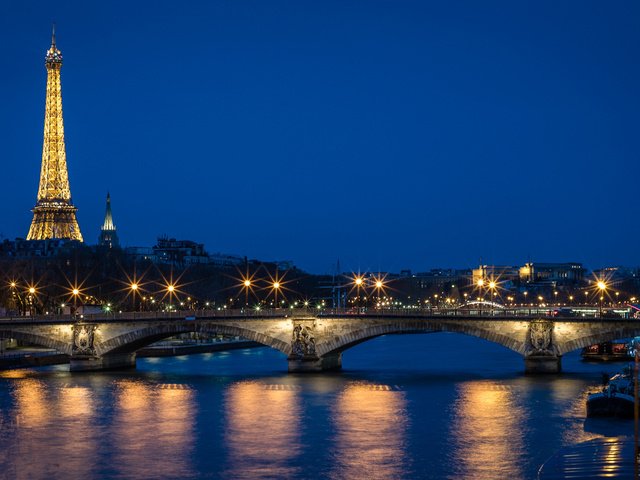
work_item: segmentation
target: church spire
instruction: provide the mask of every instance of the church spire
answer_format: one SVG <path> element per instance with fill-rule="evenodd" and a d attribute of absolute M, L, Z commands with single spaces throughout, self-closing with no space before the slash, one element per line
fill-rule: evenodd
<path fill-rule="evenodd" d="M 111 230 L 115 231 L 116 229 L 113 223 L 112 213 L 111 208 L 111 204 L 110 195 L 111 194 L 107 193 L 106 202 L 106 210 L 104 222 L 102 228 L 102 230 Z"/>
<path fill-rule="evenodd" d="M 107 193 L 106 204 L 105 217 L 99 238 L 98 243 L 101 246 L 105 246 L 110 248 L 119 247 L 119 242 L 112 216 L 110 193 Z"/>

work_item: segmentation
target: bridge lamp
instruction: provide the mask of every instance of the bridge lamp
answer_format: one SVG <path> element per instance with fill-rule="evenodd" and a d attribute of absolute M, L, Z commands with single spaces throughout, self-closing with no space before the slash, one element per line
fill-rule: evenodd
<path fill-rule="evenodd" d="M 606 291 L 607 287 L 606 283 L 601 280 L 597 282 L 597 288 L 599 289 L 600 293 L 600 317 L 602 317 L 602 311 L 604 296 L 604 292 Z"/>
<path fill-rule="evenodd" d="M 16 282 L 11 281 L 13 282 L 10 283 L 10 287 L 13 288 L 17 287 L 16 286 Z"/>
<path fill-rule="evenodd" d="M 29 291 L 29 293 L 33 295 L 34 293 L 35 295 L 36 289 L 34 287 L 30 287 L 28 291 Z"/>

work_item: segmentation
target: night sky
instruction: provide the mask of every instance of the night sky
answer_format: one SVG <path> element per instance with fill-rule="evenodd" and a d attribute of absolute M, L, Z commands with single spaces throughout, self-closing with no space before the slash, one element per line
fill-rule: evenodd
<path fill-rule="evenodd" d="M 46 75 L 44 60 L 53 20 L 57 25 L 57 43 L 63 55 L 62 86 L 67 155 L 72 194 L 85 242 L 96 244 L 108 190 L 111 194 L 115 224 L 124 246 L 152 246 L 159 234 L 202 242 L 209 252 L 224 252 L 267 260 L 293 260 L 296 265 L 315 273 L 329 272 L 338 258 L 343 270 L 424 270 L 436 267 L 469 267 L 479 263 L 521 264 L 527 261 L 579 261 L 591 268 L 614 264 L 638 265 L 639 223 L 640 4 L 636 2 L 523 2 L 327 1 L 133 1 L 9 1 L 0 3 L 2 183 L 0 190 L 0 235 L 10 239 L 26 236 L 36 198 L 41 159 Z"/>

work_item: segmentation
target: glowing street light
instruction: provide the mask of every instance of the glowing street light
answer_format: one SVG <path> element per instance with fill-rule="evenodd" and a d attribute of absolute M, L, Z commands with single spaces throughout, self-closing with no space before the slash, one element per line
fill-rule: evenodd
<path fill-rule="evenodd" d="M 606 293 L 607 286 L 605 282 L 601 280 L 600 279 L 597 283 L 597 288 L 599 289 L 600 293 L 600 317 L 602 317 L 602 311 L 604 296 L 605 291 Z"/>
<path fill-rule="evenodd" d="M 132 296 L 133 310 L 134 313 L 136 310 L 136 299 L 135 297 L 137 292 L 139 288 L 139 286 L 137 282 L 132 282 L 130 285 L 131 292 Z"/>
<path fill-rule="evenodd" d="M 80 290 L 76 287 L 74 287 L 71 291 L 72 297 L 73 295 L 74 304 L 74 308 L 73 315 L 76 316 L 77 314 L 77 300 L 80 293 Z"/>

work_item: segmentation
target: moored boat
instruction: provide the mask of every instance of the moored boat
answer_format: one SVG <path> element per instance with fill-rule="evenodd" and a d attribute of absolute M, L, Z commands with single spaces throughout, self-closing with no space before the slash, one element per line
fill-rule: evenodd
<path fill-rule="evenodd" d="M 634 357 L 633 356 L 631 342 L 625 341 L 610 341 L 591 345 L 584 348 L 581 353 L 582 358 L 586 360 L 601 361 L 615 361 L 628 360 Z"/>
<path fill-rule="evenodd" d="M 587 402 L 587 417 L 609 416 L 613 417 L 630 418 L 634 418 L 634 382 L 632 374 L 632 368 L 628 367 L 621 373 L 617 374 L 610 378 L 608 383 L 601 392 L 588 395 Z"/>

